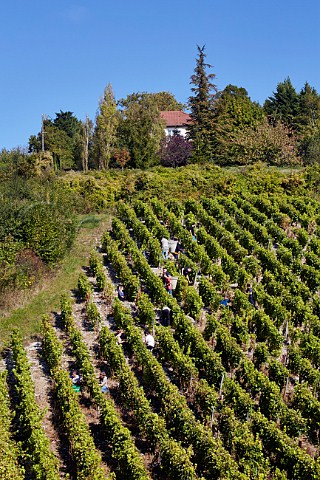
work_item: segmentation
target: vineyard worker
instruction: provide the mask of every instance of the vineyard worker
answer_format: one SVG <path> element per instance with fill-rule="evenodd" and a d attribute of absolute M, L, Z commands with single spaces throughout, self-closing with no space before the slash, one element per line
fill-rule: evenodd
<path fill-rule="evenodd" d="M 162 251 L 163 258 L 166 260 L 168 259 L 169 247 L 169 242 L 167 238 L 163 237 L 162 237 L 161 241 Z"/>
<path fill-rule="evenodd" d="M 171 281 L 171 279 L 169 276 L 166 281 L 166 286 L 165 284 L 166 289 L 169 294 L 169 295 L 173 295 L 173 289 Z"/>
<path fill-rule="evenodd" d="M 164 326 L 169 326 L 171 322 L 171 310 L 168 306 L 164 306 L 162 310 L 162 322 Z"/>
<path fill-rule="evenodd" d="M 231 302 L 227 294 L 225 294 L 224 297 L 224 299 L 220 301 L 220 305 L 224 306 L 226 307 L 231 305 Z"/>
<path fill-rule="evenodd" d="M 73 371 L 71 377 L 72 383 L 72 387 L 76 392 L 80 392 L 81 389 L 80 384 L 80 378 L 79 373 L 78 375 L 76 371 Z"/>
<path fill-rule="evenodd" d="M 155 340 L 153 336 L 149 333 L 148 332 L 145 338 L 145 342 L 148 349 L 152 351 L 155 346 Z"/>
<path fill-rule="evenodd" d="M 180 254 L 182 250 L 182 246 L 179 240 L 177 238 L 177 242 L 175 251 L 173 253 L 174 259 L 177 260 L 179 259 Z"/>
<path fill-rule="evenodd" d="M 125 341 L 122 338 L 122 334 L 124 333 L 123 330 L 118 330 L 116 337 L 117 339 L 117 343 L 119 344 L 121 344 Z"/>
<path fill-rule="evenodd" d="M 189 285 L 193 283 L 191 278 L 192 270 L 190 267 L 185 267 L 183 271 L 183 274 L 187 280 L 189 284 Z"/>
<path fill-rule="evenodd" d="M 100 380 L 101 380 L 100 382 L 101 392 L 105 393 L 109 393 L 108 383 L 108 379 L 106 374 L 104 371 L 101 375 Z"/>
<path fill-rule="evenodd" d="M 196 224 L 192 224 L 191 229 L 190 227 L 190 232 L 192 236 L 192 238 L 195 242 L 197 240 L 196 235 Z"/>
<path fill-rule="evenodd" d="M 163 272 L 162 276 L 163 284 L 166 285 L 167 281 L 170 279 L 170 275 L 166 268 L 163 268 Z"/>
<path fill-rule="evenodd" d="M 122 301 L 126 300 L 125 299 L 125 295 L 123 290 L 123 286 L 121 285 L 120 285 L 118 287 L 118 298 Z"/>

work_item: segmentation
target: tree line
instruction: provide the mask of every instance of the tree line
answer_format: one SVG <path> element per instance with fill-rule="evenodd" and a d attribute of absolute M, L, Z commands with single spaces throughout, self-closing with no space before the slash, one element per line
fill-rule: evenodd
<path fill-rule="evenodd" d="M 315 89 L 306 82 L 299 93 L 295 90 L 289 77 L 278 84 L 276 90 L 262 105 L 251 100 L 245 88 L 229 84 L 220 92 L 214 82 L 215 75 L 210 64 L 206 63 L 205 47 L 198 46 L 195 68 L 190 80 L 191 94 L 185 105 L 177 101 L 172 93 L 163 91 L 156 93 L 133 93 L 122 99 L 116 100 L 111 84 L 107 85 L 99 102 L 95 120 L 87 118 L 82 122 L 71 111 L 61 111 L 55 114 L 55 119 L 43 118 L 41 131 L 29 138 L 28 153 L 20 151 L 19 167 L 25 173 L 53 168 L 57 170 L 77 170 L 122 168 L 127 167 L 144 169 L 157 165 L 177 167 L 189 163 L 212 162 L 219 165 L 244 165 L 261 161 L 270 165 L 307 164 L 318 162 L 320 147 L 320 96 Z M 185 110 L 190 112 L 191 121 L 187 126 L 187 137 L 182 137 L 177 133 L 170 137 L 165 137 L 165 121 L 161 118 L 160 111 Z"/>

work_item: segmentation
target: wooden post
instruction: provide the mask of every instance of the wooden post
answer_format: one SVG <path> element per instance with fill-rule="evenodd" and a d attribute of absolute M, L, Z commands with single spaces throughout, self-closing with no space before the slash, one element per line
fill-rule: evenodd
<path fill-rule="evenodd" d="M 214 413 L 215 411 L 214 406 L 212 406 L 211 413 L 210 428 L 212 429 L 214 417 Z"/>
<path fill-rule="evenodd" d="M 220 398 L 222 394 L 222 390 L 224 379 L 225 374 L 223 372 L 221 379 L 219 392 L 219 396 Z"/>

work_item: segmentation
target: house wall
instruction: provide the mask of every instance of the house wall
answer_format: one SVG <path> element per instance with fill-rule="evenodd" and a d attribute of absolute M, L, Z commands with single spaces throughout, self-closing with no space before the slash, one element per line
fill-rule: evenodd
<path fill-rule="evenodd" d="M 182 137 L 186 137 L 187 132 L 186 128 L 182 127 L 167 127 L 166 129 L 165 127 L 165 132 L 166 136 L 171 136 L 175 133 L 174 132 L 178 131 L 179 133 Z"/>

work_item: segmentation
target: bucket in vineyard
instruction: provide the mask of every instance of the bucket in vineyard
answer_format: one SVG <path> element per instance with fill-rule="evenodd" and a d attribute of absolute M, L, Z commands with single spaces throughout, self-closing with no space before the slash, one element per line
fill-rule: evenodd
<path fill-rule="evenodd" d="M 169 247 L 169 251 L 170 249 L 171 253 L 174 253 L 176 249 L 177 243 L 178 243 L 177 240 L 170 240 L 168 241 Z"/>
<path fill-rule="evenodd" d="M 174 291 L 177 285 L 178 277 L 176 277 L 173 276 L 170 278 L 171 282 L 172 288 Z"/>

